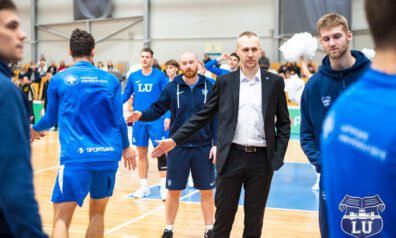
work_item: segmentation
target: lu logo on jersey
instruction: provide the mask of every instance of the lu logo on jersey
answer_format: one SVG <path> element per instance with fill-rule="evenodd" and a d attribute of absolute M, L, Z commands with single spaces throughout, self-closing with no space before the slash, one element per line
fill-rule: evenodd
<path fill-rule="evenodd" d="M 152 88 L 153 84 L 137 84 L 138 86 L 138 92 L 151 92 L 152 90 Z"/>
<path fill-rule="evenodd" d="M 364 238 L 373 236 L 379 233 L 383 228 L 383 222 L 382 218 L 379 213 L 385 211 L 385 205 L 379 196 L 377 195 L 369 197 L 354 197 L 346 195 L 341 202 L 339 206 L 340 211 L 345 212 L 341 222 L 341 228 L 345 233 L 357 238 Z"/>

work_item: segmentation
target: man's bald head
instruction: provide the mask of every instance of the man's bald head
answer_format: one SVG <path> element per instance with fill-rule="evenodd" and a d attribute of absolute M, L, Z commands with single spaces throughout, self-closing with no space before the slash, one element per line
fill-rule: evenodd
<path fill-rule="evenodd" d="M 180 67 L 183 72 L 184 76 L 188 78 L 192 78 L 196 77 L 198 70 L 198 59 L 195 53 L 188 51 L 182 54 L 180 58 Z"/>
<path fill-rule="evenodd" d="M 190 51 L 185 51 L 187 52 L 182 53 L 180 57 L 180 61 L 182 61 L 182 59 L 191 58 L 196 59 L 194 60 L 198 60 L 198 58 L 196 54 Z"/>

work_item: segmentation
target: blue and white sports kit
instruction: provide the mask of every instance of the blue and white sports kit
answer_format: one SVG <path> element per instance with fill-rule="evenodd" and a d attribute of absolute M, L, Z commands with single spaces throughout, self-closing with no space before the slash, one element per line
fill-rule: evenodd
<path fill-rule="evenodd" d="M 52 201 L 56 202 L 77 201 L 80 207 L 89 190 L 92 198 L 98 199 L 111 196 L 114 185 L 114 176 L 118 167 L 118 162 L 121 158 L 123 149 L 127 148 L 129 144 L 127 133 L 127 126 L 123 117 L 121 87 L 118 79 L 111 74 L 97 68 L 88 62 L 80 61 L 73 66 L 57 74 L 51 79 L 48 89 L 48 105 L 44 117 L 32 127 L 37 131 L 47 130 L 58 122 L 59 128 L 59 139 L 61 146 L 60 162 L 61 166 L 55 186 Z M 106 184 L 97 183 L 97 181 L 107 181 Z M 102 191 L 103 187 L 107 188 L 105 192 Z"/>
<path fill-rule="evenodd" d="M 165 88 L 169 81 L 165 74 L 159 70 L 152 68 L 152 71 L 150 75 L 144 75 L 141 70 L 132 73 L 129 77 L 123 95 L 123 104 L 131 97 L 133 93 L 133 109 L 136 111 L 142 111 L 146 109 L 154 102 L 158 99 L 163 89 Z M 164 117 L 162 117 L 157 120 L 150 122 L 135 122 L 134 125 L 132 135 L 132 143 L 137 146 L 144 147 L 148 147 L 148 139 L 150 138 L 154 146 L 156 146 L 155 140 L 160 140 L 165 138 L 164 127 Z"/>
<path fill-rule="evenodd" d="M 330 231 L 330 237 L 382 237 L 387 238 L 396 237 L 396 212 L 396 129 L 395 125 L 396 117 L 396 105 L 394 101 L 396 93 L 396 76 L 370 69 L 353 85 L 339 97 L 329 112 L 323 125 L 323 133 L 321 139 L 321 148 L 323 159 L 323 184 L 327 195 L 326 200 L 327 214 Z"/>
<path fill-rule="evenodd" d="M 217 144 L 217 117 L 212 122 L 207 125 L 190 137 L 189 141 L 183 144 L 177 145 L 176 148 L 169 152 L 167 165 L 168 169 L 167 178 L 167 189 L 174 190 L 180 190 L 185 189 L 190 169 L 191 169 L 194 185 L 198 189 L 205 190 L 214 188 L 214 178 L 215 180 L 214 166 L 209 158 L 209 153 L 212 146 Z M 207 79 L 200 74 L 196 84 L 190 86 L 185 83 L 182 75 L 178 75 L 173 81 L 169 83 L 161 94 L 160 98 L 146 110 L 142 112 L 141 121 L 150 121 L 155 120 L 160 117 L 170 109 L 171 115 L 170 135 L 172 135 L 187 121 L 196 113 L 199 112 L 207 101 L 214 85 Z"/>

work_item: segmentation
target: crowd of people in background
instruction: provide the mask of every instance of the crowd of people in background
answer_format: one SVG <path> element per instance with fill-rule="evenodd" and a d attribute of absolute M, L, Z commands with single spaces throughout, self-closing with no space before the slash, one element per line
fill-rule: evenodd
<path fill-rule="evenodd" d="M 47 61 L 45 55 L 41 53 L 39 62 L 33 61 L 28 64 L 22 65 L 13 65 L 14 72 L 18 72 L 16 80 L 14 82 L 26 96 L 29 102 L 29 113 L 32 119 L 32 123 L 34 123 L 33 100 L 40 100 L 45 104 L 46 100 L 45 97 L 47 88 L 45 85 L 51 77 L 72 65 L 66 64 L 64 60 L 60 60 L 58 65 L 54 60 Z M 305 83 L 317 70 L 317 65 L 311 60 L 307 61 L 302 57 L 299 63 L 293 62 L 286 62 L 277 68 L 271 65 L 270 61 L 263 49 L 259 62 L 260 67 L 274 73 L 278 74 L 284 78 L 285 82 L 285 91 L 287 94 L 289 102 L 299 105 L 301 96 Z M 198 60 L 198 70 L 199 74 L 203 75 L 210 79 L 214 82 L 217 76 L 226 74 L 239 69 L 239 58 L 237 54 L 224 52 L 219 57 L 212 59 L 208 53 L 204 53 L 202 60 Z M 140 64 L 132 66 L 130 71 L 124 74 L 114 65 L 112 60 L 108 60 L 105 65 L 102 61 L 92 62 L 96 67 L 114 74 L 120 81 L 124 81 L 131 73 L 141 69 Z M 171 79 L 181 73 L 180 67 L 177 61 L 173 59 L 168 60 L 164 64 L 160 64 L 157 59 L 153 59 L 153 63 L 152 67 L 162 71 Z M 32 83 L 37 83 L 37 88 L 32 87 Z"/>

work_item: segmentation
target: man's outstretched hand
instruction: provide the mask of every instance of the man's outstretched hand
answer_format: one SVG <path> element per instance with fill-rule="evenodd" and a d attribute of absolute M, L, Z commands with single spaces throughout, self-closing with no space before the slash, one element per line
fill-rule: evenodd
<path fill-rule="evenodd" d="M 157 158 L 168 152 L 174 148 L 176 147 L 176 143 L 172 140 L 174 139 L 165 139 L 163 140 L 156 140 L 156 143 L 158 143 L 158 146 L 155 147 L 151 154 L 153 158 L 154 157 L 158 157 Z"/>
<path fill-rule="evenodd" d="M 125 120 L 129 123 L 133 123 L 139 120 L 142 115 L 143 114 L 139 111 L 133 111 L 132 114 Z"/>
<path fill-rule="evenodd" d="M 47 134 L 44 131 L 40 132 L 38 132 L 32 128 L 30 130 L 30 142 L 31 144 L 34 140 L 38 140 L 45 136 Z"/>

